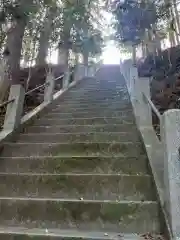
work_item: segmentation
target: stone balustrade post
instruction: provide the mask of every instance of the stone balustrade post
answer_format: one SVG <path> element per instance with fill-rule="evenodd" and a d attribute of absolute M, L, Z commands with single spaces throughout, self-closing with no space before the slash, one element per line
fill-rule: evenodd
<path fill-rule="evenodd" d="M 74 80 L 76 83 L 79 79 L 80 81 L 80 73 L 79 68 L 79 64 L 78 62 L 75 66 L 74 71 Z"/>
<path fill-rule="evenodd" d="M 79 63 L 75 66 L 74 78 L 76 82 L 80 80 L 84 77 L 84 65 L 83 65 Z"/>
<path fill-rule="evenodd" d="M 140 127 L 152 127 L 152 111 L 151 107 L 148 103 L 146 97 L 145 99 L 144 95 L 149 99 L 151 100 L 150 85 L 150 78 L 146 77 L 140 77 L 138 83 L 140 84 L 136 87 L 138 88 L 139 96 L 138 95 L 139 101 L 139 109 L 140 123 Z"/>
<path fill-rule="evenodd" d="M 95 65 L 93 64 L 94 65 L 90 65 L 88 69 L 88 76 L 90 77 L 94 77 L 96 72 Z"/>
<path fill-rule="evenodd" d="M 130 71 L 130 75 L 128 83 L 129 85 L 129 89 L 131 96 L 133 104 L 134 104 L 135 99 L 137 99 L 139 94 L 139 79 L 137 69 L 136 67 L 131 66 Z"/>
<path fill-rule="evenodd" d="M 180 110 L 178 109 L 167 110 L 162 116 L 161 123 L 161 140 L 163 145 L 164 157 L 164 200 L 165 208 L 172 231 L 173 237 L 175 239 L 180 239 L 180 150 Z"/>
<path fill-rule="evenodd" d="M 69 85 L 70 81 L 70 72 L 69 67 L 64 74 L 63 81 L 63 89 L 67 89 Z"/>
<path fill-rule="evenodd" d="M 89 67 L 89 66 L 84 65 L 84 77 L 88 77 Z"/>
<path fill-rule="evenodd" d="M 46 80 L 47 85 L 45 86 L 44 97 L 44 102 L 52 102 L 53 98 L 54 91 L 55 85 L 54 77 L 52 73 L 50 71 L 47 75 Z"/>
<path fill-rule="evenodd" d="M 12 85 L 10 89 L 9 97 L 9 101 L 14 100 L 8 104 L 5 116 L 3 130 L 8 131 L 12 131 L 18 127 L 21 121 L 21 119 L 23 111 L 24 102 L 25 94 L 25 90 L 23 86 L 19 84 L 15 85 Z"/>
<path fill-rule="evenodd" d="M 130 90 L 131 84 L 131 79 L 132 67 L 132 63 L 129 61 L 123 61 L 125 62 L 121 63 L 120 68 L 122 74 L 125 79 L 127 86 L 128 90 Z"/>
<path fill-rule="evenodd" d="M 138 73 L 138 71 L 136 67 L 132 66 L 130 72 L 130 85 L 129 90 L 131 97 L 132 105 L 133 105 L 136 118 L 138 126 L 141 127 L 152 127 L 152 114 L 151 107 L 148 103 L 144 96 L 144 95 L 150 99 L 151 99 L 150 94 L 150 79 L 148 78 L 139 78 Z"/>

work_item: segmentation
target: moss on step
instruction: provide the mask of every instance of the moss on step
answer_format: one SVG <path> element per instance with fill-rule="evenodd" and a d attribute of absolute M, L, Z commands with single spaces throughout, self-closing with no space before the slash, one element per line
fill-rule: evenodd
<path fill-rule="evenodd" d="M 17 172 L 22 173 L 26 172 L 33 173 L 31 172 L 42 173 L 63 173 L 67 172 L 76 173 L 108 173 L 110 174 L 115 173 L 138 174 L 142 174 L 147 172 L 147 158 L 142 156 L 138 158 L 132 157 L 134 158 L 114 157 L 59 157 L 53 156 L 55 157 L 47 157 L 41 158 L 36 157 L 26 158 L 28 157 L 13 159 L 9 158 L 1 161 L 0 168 L 2 172 Z"/>
<path fill-rule="evenodd" d="M 148 203 L 145 202 L 141 203 L 135 203 L 131 202 L 125 203 L 118 202 L 114 203 L 100 202 L 85 202 L 81 201 L 75 202 L 45 201 L 33 201 L 28 199 L 26 200 L 1 200 L 0 203 L 1 209 L 0 224 L 4 224 L 14 226 L 21 226 L 33 228 L 35 227 L 46 228 L 72 228 L 78 228 L 81 230 L 94 230 L 94 231 L 106 229 L 106 231 L 118 231 L 119 228 L 123 232 L 135 232 L 139 233 L 148 231 L 153 232 L 159 231 L 158 216 L 159 218 L 158 206 L 156 202 Z"/>
<path fill-rule="evenodd" d="M 78 199 L 82 198 L 84 199 L 101 200 L 105 199 L 114 200 L 137 200 L 141 201 L 150 200 L 156 200 L 152 185 L 152 180 L 149 176 L 145 175 L 130 176 L 130 175 L 65 175 L 25 175 L 11 175 L 7 176 L 0 175 L 0 188 L 1 196 L 17 197 L 21 196 L 34 197 L 47 197 L 51 196 L 53 198 L 67 198 Z"/>
<path fill-rule="evenodd" d="M 64 143 L 59 144 L 57 143 L 35 143 L 31 144 L 25 143 L 10 143 L 4 144 L 5 148 L 1 156 L 4 157 L 17 157 L 17 156 L 21 157 L 54 156 L 52 155 L 64 157 L 81 156 L 108 156 L 131 157 L 139 157 L 144 154 L 144 146 L 140 143 L 126 142 L 124 143 L 70 143 L 72 144 Z M 9 151 L 9 147 L 11 147 L 11 152 Z"/>
<path fill-rule="evenodd" d="M 140 142 L 140 138 L 135 134 L 128 132 L 130 133 L 112 133 L 104 132 L 106 133 L 100 132 L 96 132 L 91 133 L 79 133 L 73 134 L 69 133 L 67 134 L 63 134 L 59 133 L 55 134 L 47 133 L 49 134 L 21 134 L 18 139 L 19 142 L 24 142 L 22 143 L 29 142 L 34 142 L 34 139 L 36 139 L 36 142 L 43 143 L 46 139 L 46 142 L 57 143 L 63 143 L 67 142 L 71 143 L 78 142 L 83 142 L 87 143 L 96 142 L 122 142 L 129 141 Z"/>

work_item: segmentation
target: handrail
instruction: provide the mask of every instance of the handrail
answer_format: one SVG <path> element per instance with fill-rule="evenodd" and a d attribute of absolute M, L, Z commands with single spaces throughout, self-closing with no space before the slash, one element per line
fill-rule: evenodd
<path fill-rule="evenodd" d="M 64 77 L 66 75 L 64 74 L 63 74 L 58 77 L 53 80 L 56 81 Z"/>
<path fill-rule="evenodd" d="M 145 93 L 141 93 L 143 94 L 143 98 L 145 99 L 152 109 L 155 114 L 156 114 L 159 119 L 161 119 L 161 114 L 158 110 L 154 104 L 151 100 L 151 99 L 146 96 Z"/>
<path fill-rule="evenodd" d="M 0 108 L 5 106 L 9 104 L 10 103 L 14 102 L 15 100 L 15 98 L 12 99 L 7 101 L 6 101 L 1 104 L 0 103 Z"/>
<path fill-rule="evenodd" d="M 25 95 L 26 96 L 35 91 L 49 85 L 49 82 L 45 82 L 44 84 L 37 86 L 37 87 L 26 92 Z M 64 74 L 63 74 L 58 77 L 53 80 L 56 81 L 64 77 Z"/>
<path fill-rule="evenodd" d="M 26 96 L 33 92 L 46 86 L 50 83 L 47 82 L 43 84 L 38 86 L 39 87 L 37 87 L 26 92 L 25 95 Z"/>

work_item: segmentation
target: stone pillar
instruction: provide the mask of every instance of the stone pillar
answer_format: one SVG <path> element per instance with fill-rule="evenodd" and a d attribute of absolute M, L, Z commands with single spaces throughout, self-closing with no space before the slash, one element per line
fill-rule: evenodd
<path fill-rule="evenodd" d="M 25 93 L 25 89 L 19 84 L 15 85 L 12 85 L 10 89 L 9 98 L 10 101 L 14 99 L 14 101 L 8 104 L 5 117 L 3 129 L 6 131 L 12 131 L 18 127 L 21 121 L 21 117 L 22 117 L 24 103 Z"/>
<path fill-rule="evenodd" d="M 149 78 L 139 78 L 138 76 L 138 72 L 136 67 L 132 67 L 130 73 L 130 86 L 129 90 L 131 98 L 132 103 L 134 110 L 138 126 L 141 127 L 152 127 L 152 114 L 151 107 L 148 103 L 146 99 L 145 100 L 144 95 L 150 99 L 150 86 L 149 82 L 150 82 Z"/>
<path fill-rule="evenodd" d="M 78 64 L 75 66 L 74 73 L 74 80 L 75 82 L 79 81 L 81 77 L 80 74 L 80 64 Z"/>
<path fill-rule="evenodd" d="M 84 66 L 84 77 L 88 77 L 89 67 L 85 65 Z"/>
<path fill-rule="evenodd" d="M 51 102 L 53 100 L 53 96 L 54 92 L 55 84 L 54 78 L 51 72 L 49 72 L 46 78 L 46 81 L 47 85 L 45 86 L 44 97 L 44 102 Z"/>
<path fill-rule="evenodd" d="M 70 79 L 70 72 L 68 68 L 64 75 L 63 80 L 63 89 L 64 89 L 68 88 Z"/>
<path fill-rule="evenodd" d="M 133 65 L 136 66 L 136 46 L 132 46 L 132 55 Z"/>
<path fill-rule="evenodd" d="M 138 86 L 139 88 L 139 84 L 138 79 L 139 81 L 138 75 L 137 68 L 133 66 L 130 69 L 130 75 L 128 83 L 130 92 L 132 99 L 133 101 L 136 97 L 137 99 L 137 95 L 139 91 Z M 127 76 L 128 79 L 128 74 Z M 128 71 L 126 72 L 128 73 Z"/>
<path fill-rule="evenodd" d="M 140 78 L 138 83 L 139 83 L 138 87 L 139 91 L 139 97 L 138 95 L 139 101 L 139 109 L 140 123 L 140 127 L 152 127 L 152 111 L 151 107 L 147 102 L 146 97 L 145 99 L 144 95 L 150 99 L 151 101 L 150 84 L 150 78 L 144 77 Z"/>
<path fill-rule="evenodd" d="M 87 67 L 83 64 L 79 64 L 77 70 L 77 76 L 79 77 L 79 81 L 80 80 L 87 76 Z"/>
<path fill-rule="evenodd" d="M 164 153 L 164 196 L 165 208 L 172 231 L 174 240 L 180 238 L 180 150 L 180 110 L 176 109 L 172 109 L 165 112 L 162 116 L 161 127 L 161 131 L 162 141 Z"/>
<path fill-rule="evenodd" d="M 90 67 L 89 65 L 88 74 L 89 77 L 94 77 L 95 75 L 95 67 L 96 66 L 92 65 Z"/>

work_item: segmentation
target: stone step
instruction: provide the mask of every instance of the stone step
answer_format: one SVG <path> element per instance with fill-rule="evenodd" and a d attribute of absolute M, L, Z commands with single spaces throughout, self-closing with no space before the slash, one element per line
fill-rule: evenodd
<path fill-rule="evenodd" d="M 25 142 L 23 143 L 33 142 L 40 143 L 45 142 L 50 143 L 48 142 L 55 143 L 76 142 L 109 142 L 113 141 L 118 142 L 124 142 L 128 141 L 139 142 L 141 141 L 139 136 L 137 135 L 139 134 L 133 134 L 130 132 L 126 133 L 125 131 L 124 133 L 118 132 L 114 133 L 104 132 L 74 133 L 50 133 L 50 130 L 49 133 L 40 133 L 38 132 L 33 134 L 33 133 L 22 134 L 17 137 L 18 142 Z"/>
<path fill-rule="evenodd" d="M 105 96 L 102 96 L 98 98 L 97 96 L 92 96 L 86 99 L 85 97 L 73 97 L 71 94 L 69 97 L 65 96 L 67 97 L 63 96 L 61 99 L 61 101 L 69 103 L 74 102 L 80 102 L 86 104 L 87 104 L 91 102 L 95 104 L 98 103 L 119 103 L 117 102 L 121 103 L 122 102 L 126 103 L 130 103 L 130 100 L 128 96 L 126 95 L 122 96 L 118 96 L 111 98 L 109 96 L 109 98 Z"/>
<path fill-rule="evenodd" d="M 112 108 L 110 109 L 114 110 L 118 108 L 120 110 L 132 110 L 132 107 L 131 103 L 121 103 L 123 102 L 108 103 L 104 101 L 105 102 L 99 102 L 91 103 L 93 102 L 82 103 L 71 101 L 73 102 L 67 102 L 65 103 L 62 101 L 53 108 L 52 109 L 51 111 L 63 111 L 64 109 L 68 109 L 68 110 L 72 109 L 76 109 L 79 108 L 83 110 L 86 109 L 88 111 L 89 109 L 96 108 L 102 109 L 107 108 L 105 109 Z"/>
<path fill-rule="evenodd" d="M 96 110 L 96 112 L 80 111 L 82 112 L 67 112 L 69 113 L 61 112 L 51 113 L 51 112 L 45 115 L 44 117 L 47 117 L 49 119 L 57 118 L 61 119 L 74 118 L 89 118 L 97 117 L 95 118 L 102 117 L 108 117 L 108 118 L 112 117 L 123 118 L 127 117 L 134 118 L 132 111 L 113 111 L 109 109 L 110 110 L 102 111 Z"/>
<path fill-rule="evenodd" d="M 91 201 L 51 199 L 38 198 L 34 199 L 28 198 L 0 198 L 0 205 L 1 209 L 0 220 L 0 225 L 5 225 L 9 227 L 13 227 L 40 228 L 48 229 L 51 228 L 67 229 L 74 230 L 97 231 L 116 232 L 121 231 L 125 233 L 159 232 L 160 228 L 159 223 L 159 207 L 157 202 L 152 201 L 148 202 L 136 201 Z"/>
<path fill-rule="evenodd" d="M 85 85 L 80 88 L 72 89 L 72 91 L 70 92 L 75 93 L 81 91 L 86 91 L 95 92 L 93 91 L 100 92 L 111 92 L 113 93 L 115 91 L 127 91 L 127 88 L 121 85 L 122 84 L 113 83 L 115 84 L 110 83 L 110 84 L 97 83 L 93 85 L 87 84 Z"/>
<path fill-rule="evenodd" d="M 147 175 L 142 175 L 100 174 L 52 174 L 39 174 L 35 173 L 31 174 L 22 174 L 18 173 L 16 174 L 0 174 L 0 193 L 1 197 L 16 197 L 47 198 L 51 195 L 51 198 L 74 199 L 95 200 L 111 200 L 118 201 L 122 200 L 137 201 L 149 201 L 156 200 L 155 192 L 153 188 L 151 176 Z"/>
<path fill-rule="evenodd" d="M 15 172 L 24 173 L 34 173 L 32 172 L 41 173 L 47 173 L 58 174 L 66 172 L 73 173 L 82 173 L 87 172 L 85 173 L 116 174 L 140 174 L 138 175 L 146 174 L 147 170 L 147 158 L 142 156 L 137 158 L 133 157 L 129 158 L 123 157 L 118 157 L 114 156 L 110 157 L 105 156 L 105 157 L 62 157 L 56 156 L 50 157 L 44 156 L 46 157 L 20 157 L 8 158 L 0 157 L 0 171 L 6 173 L 17 173 Z"/>
<path fill-rule="evenodd" d="M 163 236 L 159 234 L 147 233 L 149 234 L 126 234 L 119 232 L 103 232 L 87 231 L 71 230 L 51 229 L 35 228 L 31 229 L 20 227 L 14 227 L 0 226 L 0 237 L 4 240 L 49 240 L 53 239 L 64 240 L 68 239 L 79 240 L 107 240 L 112 239 L 116 240 L 120 239 L 127 240 L 143 240 L 149 238 L 153 240 L 163 240 Z"/>
<path fill-rule="evenodd" d="M 63 96 L 67 97 L 66 96 L 68 97 L 72 95 L 73 96 L 84 96 L 82 95 L 90 97 L 93 95 L 97 96 L 95 97 L 104 96 L 108 96 L 112 97 L 122 95 L 126 95 L 124 94 L 128 95 L 128 93 L 127 89 L 119 88 L 116 89 L 115 86 L 114 88 L 106 90 L 105 88 L 101 89 L 86 88 L 78 90 L 79 91 L 71 91 L 65 95 Z M 98 86 L 97 86 L 98 88 L 100 87 Z"/>
<path fill-rule="evenodd" d="M 73 89 L 68 93 L 74 94 L 78 94 L 79 92 L 81 93 L 86 92 L 94 94 L 95 93 L 102 93 L 106 94 L 111 93 L 112 95 L 116 93 L 127 92 L 127 88 L 124 88 L 123 86 L 116 84 L 111 84 L 107 85 L 106 83 L 106 85 L 100 84 L 97 84 L 93 85 L 86 85 L 83 87 L 75 89 Z"/>
<path fill-rule="evenodd" d="M 126 94 L 122 94 L 118 95 L 117 94 L 113 96 L 109 94 L 110 95 L 99 95 L 101 94 L 95 93 L 97 94 L 91 94 L 88 96 L 87 94 L 79 95 L 78 94 L 75 96 L 72 95 L 68 96 L 63 96 L 63 100 L 66 101 L 71 101 L 73 99 L 75 101 L 81 102 L 85 101 L 89 101 L 90 102 L 96 100 L 97 102 L 100 101 L 110 101 L 108 102 L 113 101 L 111 102 L 117 101 L 126 100 L 124 99 L 129 100 L 129 99 Z M 97 95 L 98 94 L 98 98 Z"/>
<path fill-rule="evenodd" d="M 51 229 L 35 228 L 31 229 L 20 227 L 12 227 L 0 226 L 0 236 L 4 240 L 49 240 L 53 239 L 64 240 L 68 239 L 79 240 L 107 240 L 112 239 L 117 240 L 121 238 L 121 239 L 126 240 L 143 240 L 149 238 L 153 240 L 163 240 L 163 236 L 159 234 L 147 233 L 149 234 L 126 234 L 118 232 L 103 232 L 87 231 L 71 230 Z"/>
<path fill-rule="evenodd" d="M 138 157 L 144 154 L 144 146 L 140 143 L 127 142 L 121 143 L 103 143 L 105 142 L 97 143 L 86 143 L 82 142 L 72 143 L 71 144 L 67 143 L 36 143 L 36 141 L 33 143 L 4 143 L 4 148 L 1 155 L 3 157 L 28 157 L 33 156 L 52 156 L 52 155 L 64 157 L 81 156 L 108 156 L 131 157 Z"/>
<path fill-rule="evenodd" d="M 124 97 L 128 97 L 128 95 L 127 91 L 125 92 L 126 91 L 121 91 L 115 90 L 112 92 L 103 92 L 97 91 L 93 90 L 95 91 L 81 91 L 74 93 L 70 93 L 63 96 L 63 99 L 69 99 L 73 97 L 74 98 L 82 99 L 85 98 L 90 99 L 95 97 L 97 100 L 103 98 L 107 99 L 111 100 L 109 99 L 114 99 Z"/>
<path fill-rule="evenodd" d="M 103 99 L 107 99 L 113 101 L 111 100 L 118 99 L 122 99 L 127 98 L 130 102 L 129 98 L 130 99 L 128 94 L 127 92 L 117 91 L 115 89 L 113 93 L 106 93 L 94 91 L 95 92 L 84 91 L 80 91 L 76 93 L 74 93 L 64 94 L 62 98 L 67 100 L 74 99 L 88 99 L 90 100 L 95 98 L 97 101 Z"/>
<path fill-rule="evenodd" d="M 65 99 L 62 99 L 61 102 L 68 104 L 86 104 L 91 105 L 93 104 L 97 106 L 98 105 L 106 104 L 110 106 L 114 104 L 120 104 L 118 105 L 123 104 L 124 104 L 124 105 L 129 103 L 130 104 L 129 100 L 128 100 L 126 96 L 123 100 L 122 98 L 110 99 L 103 98 L 98 100 L 97 98 L 93 97 L 90 99 L 78 99 L 71 97 L 73 98 L 67 99 L 69 100 Z"/>
<path fill-rule="evenodd" d="M 37 120 L 34 125 L 43 125 L 47 126 L 58 125 L 84 125 L 109 124 L 127 124 L 132 123 L 130 124 L 135 124 L 135 119 L 131 117 L 126 116 L 122 117 L 96 117 L 78 118 L 49 118 L 44 116 L 44 117 Z"/>
<path fill-rule="evenodd" d="M 125 134 L 132 134 L 133 136 L 134 137 L 138 135 L 139 135 L 139 133 L 137 129 L 134 125 L 135 124 L 116 124 L 118 125 L 112 124 L 104 124 L 100 125 L 65 125 L 41 126 L 43 125 L 37 126 L 35 125 L 27 127 L 24 131 L 26 133 L 52 133 L 50 134 L 57 133 L 82 133 L 82 134 L 87 133 L 97 132 L 104 133 L 109 132 L 114 133 Z"/>
<path fill-rule="evenodd" d="M 59 107 L 57 111 L 55 109 L 51 109 L 53 110 L 49 112 L 49 114 L 53 113 L 57 114 L 55 113 L 75 113 L 73 112 L 81 113 L 85 112 L 95 114 L 100 112 L 100 111 L 104 113 L 106 112 L 110 112 L 111 110 L 111 113 L 114 112 L 112 113 L 116 112 L 120 113 L 120 112 L 128 114 L 128 113 L 132 113 L 133 115 L 133 111 L 132 107 L 131 109 L 123 109 L 122 110 L 121 105 L 117 106 L 101 107 L 100 108 L 100 109 L 94 106 L 94 107 L 89 106 L 89 107 L 84 108 L 80 107 L 75 108 L 73 107 L 68 107 L 68 108 L 64 106 L 60 107 Z"/>
<path fill-rule="evenodd" d="M 83 86 L 76 88 L 75 88 L 70 91 L 75 92 L 76 92 L 84 90 L 95 91 L 115 91 L 116 89 L 120 91 L 127 91 L 127 87 L 122 84 L 120 84 L 116 82 L 115 83 L 109 82 L 110 83 L 106 82 L 107 83 L 101 82 L 96 82 L 92 84 L 87 84 L 87 83 Z"/>

